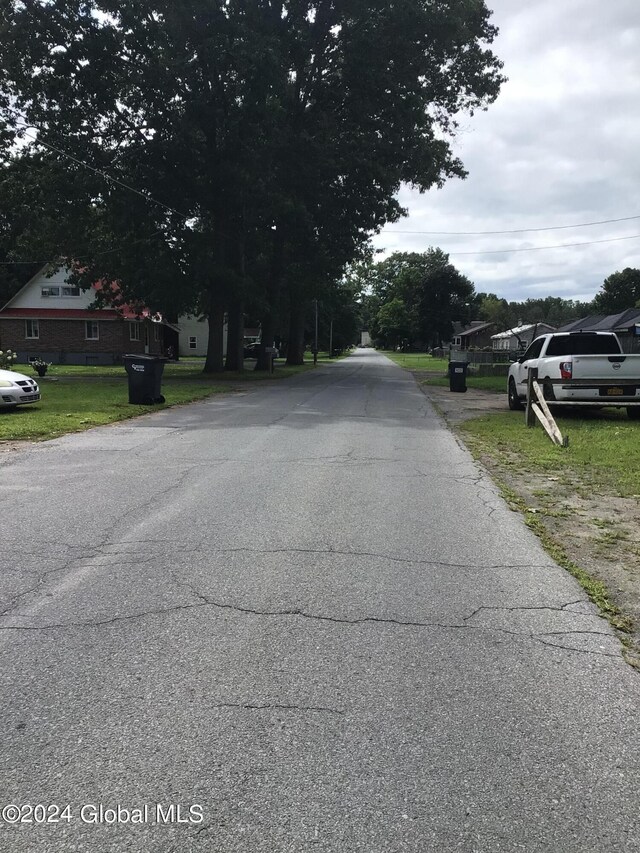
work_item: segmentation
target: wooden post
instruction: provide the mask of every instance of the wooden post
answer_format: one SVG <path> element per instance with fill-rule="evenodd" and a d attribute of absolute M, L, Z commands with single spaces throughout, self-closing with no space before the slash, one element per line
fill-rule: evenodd
<path fill-rule="evenodd" d="M 533 390 L 538 401 L 531 404 L 537 418 L 554 444 L 560 446 L 567 447 L 569 442 L 568 436 L 563 436 L 545 400 L 543 391 L 535 379 L 532 383 Z"/>
<path fill-rule="evenodd" d="M 527 395 L 525 413 L 525 423 L 527 427 L 534 427 L 536 424 L 536 417 L 533 405 L 535 394 L 533 386 L 534 380 L 537 380 L 538 371 L 537 367 L 530 367 L 528 370 L 527 385 Z"/>

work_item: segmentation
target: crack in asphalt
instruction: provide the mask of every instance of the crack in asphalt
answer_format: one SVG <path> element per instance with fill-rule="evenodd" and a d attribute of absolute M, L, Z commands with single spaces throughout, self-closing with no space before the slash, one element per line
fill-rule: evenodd
<path fill-rule="evenodd" d="M 211 709 L 225 709 L 254 710 L 258 711 L 263 710 L 290 711 L 305 713 L 309 712 L 322 713 L 326 713 L 336 715 L 345 715 L 347 712 L 343 709 L 337 709 L 324 706 L 304 706 L 291 704 L 269 703 L 262 704 L 250 703 L 228 703 L 218 703 L 206 706 Z"/>
<path fill-rule="evenodd" d="M 0 612 L 0 617 L 6 616 L 19 605 L 20 601 L 27 596 L 35 593 L 44 586 L 51 575 L 83 567 L 75 564 L 89 563 L 102 557 L 113 556 L 108 552 L 104 550 L 110 546 L 108 532 L 101 542 L 92 544 L 90 555 L 80 554 L 68 560 L 61 566 L 46 571 L 39 574 L 36 583 L 10 597 L 7 603 Z M 117 528 L 119 523 L 147 509 L 157 503 L 160 497 L 182 487 L 197 466 L 193 466 L 184 470 L 181 475 L 164 489 L 150 497 L 142 503 L 122 510 L 111 522 L 111 529 Z M 127 561 L 126 565 L 134 565 L 144 562 L 148 562 L 152 558 L 146 557 L 142 559 L 137 558 L 131 562 Z M 44 549 L 32 555 L 37 557 L 43 553 L 49 556 L 50 552 Z M 85 548 L 86 546 L 79 545 L 75 546 L 67 545 L 68 550 Z"/>
<path fill-rule="evenodd" d="M 580 599 L 572 601 L 560 606 L 545 605 L 519 606 L 503 606 L 481 605 L 468 616 L 462 621 L 467 622 L 483 611 L 503 611 L 508 612 L 531 611 L 547 611 L 569 613 L 576 616 L 584 616 L 587 614 L 576 613 L 572 611 L 568 611 L 567 608 L 580 604 L 589 603 L 587 599 Z"/>
<path fill-rule="evenodd" d="M 466 624 L 473 614 L 463 619 L 461 623 L 449 624 L 370 616 L 355 618 L 340 617 L 309 613 L 299 608 L 293 608 L 277 610 L 261 610 L 217 601 L 208 598 L 186 582 L 179 582 L 183 586 L 189 588 L 198 601 L 194 603 L 188 603 L 105 619 L 31 626 L 1 626 L 0 631 L 33 632 L 79 628 L 98 628 L 141 619 L 151 616 L 163 615 L 188 610 L 193 610 L 209 607 L 241 614 L 259 617 L 288 618 L 293 617 L 308 620 L 349 626 L 370 624 L 375 625 L 389 625 L 406 628 L 475 631 L 502 634 L 536 641 L 542 644 L 563 650 L 583 653 L 595 656 L 622 659 L 621 653 L 610 653 L 559 645 L 546 638 L 561 636 L 590 635 L 616 639 L 614 634 L 584 630 L 580 631 L 530 632 L 526 633 L 493 626 L 477 626 Z M 568 613 L 564 608 L 570 606 L 573 602 L 562 607 L 514 608 L 485 608 L 498 610 L 515 611 L 523 609 L 561 611 Z"/>
<path fill-rule="evenodd" d="M 311 554 L 327 556 L 337 556 L 375 558 L 397 563 L 431 566 L 446 568 L 468 568 L 481 570 L 504 569 L 535 569 L 552 567 L 553 563 L 530 564 L 516 563 L 476 563 L 453 562 L 415 557 L 400 557 L 382 552 L 347 550 L 329 547 L 325 548 L 284 547 L 274 548 L 255 548 L 244 546 L 214 548 L 205 543 L 193 544 L 193 542 L 182 544 L 173 539 L 138 539 L 132 540 L 124 540 L 113 542 L 106 541 L 92 546 L 92 553 L 83 559 L 94 559 L 100 557 L 116 556 L 120 554 L 131 554 L 130 546 L 143 546 L 156 545 L 169 546 L 181 554 L 186 552 L 191 553 L 222 554 L 247 553 L 263 555 L 276 554 Z M 42 551 L 24 552 L 36 557 L 44 553 L 49 553 L 46 548 Z M 71 564 L 84 558 L 79 556 L 70 561 Z M 120 548 L 129 550 L 117 551 L 105 549 Z M 153 557 L 146 557 L 145 560 L 150 561 Z M 87 546 L 73 546 L 80 549 Z M 141 561 L 136 558 L 134 564 Z"/>

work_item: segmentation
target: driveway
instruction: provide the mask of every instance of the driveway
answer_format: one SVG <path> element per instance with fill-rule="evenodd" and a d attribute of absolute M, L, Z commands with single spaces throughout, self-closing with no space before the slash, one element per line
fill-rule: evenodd
<path fill-rule="evenodd" d="M 0 492 L 5 550 L 0 578 L 0 694 L 3 728 L 0 759 L 0 847 L 4 853 L 75 851 L 214 851 L 218 853 L 497 851 L 584 853 L 639 850 L 640 686 L 638 674 L 623 662 L 619 641 L 571 577 L 555 565 L 449 430 L 410 375 L 370 349 L 292 380 L 56 440 L 0 456 Z M 30 815 L 1 805 L 25 803 L 51 805 L 43 823 L 7 824 Z"/>

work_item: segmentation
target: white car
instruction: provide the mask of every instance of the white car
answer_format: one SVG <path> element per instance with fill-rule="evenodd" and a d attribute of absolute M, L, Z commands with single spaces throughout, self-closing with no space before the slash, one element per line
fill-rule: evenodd
<path fill-rule="evenodd" d="M 35 380 L 23 374 L 12 371 L 0 369 L 0 410 L 5 409 L 12 409 L 19 405 L 37 402 L 40 400 L 40 393 L 38 384 Z"/>

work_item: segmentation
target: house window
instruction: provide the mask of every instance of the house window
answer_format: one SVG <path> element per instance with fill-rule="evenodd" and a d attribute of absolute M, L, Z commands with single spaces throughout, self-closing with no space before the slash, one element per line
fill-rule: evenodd
<path fill-rule="evenodd" d="M 455 336 L 453 339 L 453 345 L 456 346 L 461 346 L 461 337 L 459 336 Z"/>
<path fill-rule="evenodd" d="M 25 337 L 28 339 L 39 339 L 39 320 L 25 320 Z"/>
<path fill-rule="evenodd" d="M 129 322 L 130 338 L 131 341 L 140 341 L 140 327 L 138 323 L 134 322 Z"/>
<path fill-rule="evenodd" d="M 98 321 L 91 321 L 86 321 L 85 327 L 85 336 L 87 340 L 99 340 L 99 332 Z"/>
<path fill-rule="evenodd" d="M 60 286 L 42 286 L 41 289 L 41 297 L 58 297 L 60 294 Z"/>
<path fill-rule="evenodd" d="M 189 337 L 189 349 L 197 349 L 197 338 L 196 336 L 193 336 Z"/>
<path fill-rule="evenodd" d="M 61 295 L 64 297 L 80 297 L 80 288 L 76 286 L 63 286 L 61 289 Z"/>

